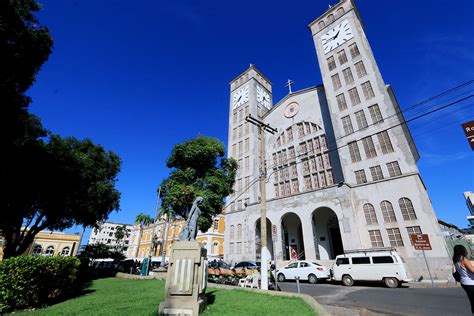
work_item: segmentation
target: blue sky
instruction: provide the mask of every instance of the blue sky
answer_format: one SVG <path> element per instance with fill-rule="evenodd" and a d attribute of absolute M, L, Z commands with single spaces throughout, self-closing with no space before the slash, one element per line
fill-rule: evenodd
<path fill-rule="evenodd" d="M 89 137 L 121 156 L 123 163 L 117 187 L 122 193 L 121 212 L 111 214 L 110 220 L 131 223 L 139 212 L 152 214 L 158 185 L 169 172 L 164 163 L 174 144 L 202 134 L 227 140 L 229 81 L 253 63 L 272 81 L 275 103 L 288 93 L 283 83 L 289 78 L 295 81 L 294 90 L 322 83 L 311 35 L 306 26 L 335 1 L 202 1 L 42 0 L 44 9 L 39 15 L 40 21 L 50 29 L 55 41 L 55 48 L 29 93 L 34 100 L 30 110 L 40 116 L 46 127 L 62 136 Z M 469 0 L 453 1 L 438 0 L 430 1 L 401 0 L 395 2 L 358 0 L 357 4 L 366 27 L 366 32 L 385 81 L 392 85 L 402 109 L 474 78 L 474 2 Z M 469 148 L 460 124 L 474 119 L 474 102 L 464 103 L 426 119 L 414 122 L 412 132 L 421 156 L 419 167 L 438 217 L 463 227 L 467 225 L 465 218 L 468 214 L 462 193 L 467 190 L 474 190 L 474 153 Z M 447 97 L 425 105 L 426 110 L 443 104 Z M 74 227 L 69 232 L 80 231 Z"/>

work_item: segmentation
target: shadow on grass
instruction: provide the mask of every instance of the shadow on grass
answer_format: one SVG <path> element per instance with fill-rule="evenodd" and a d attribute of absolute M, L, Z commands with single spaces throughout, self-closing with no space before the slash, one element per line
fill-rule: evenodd
<path fill-rule="evenodd" d="M 217 290 L 209 290 L 209 287 L 206 291 L 206 296 L 207 304 L 208 306 L 213 304 L 215 301 L 215 296 L 214 292 Z"/>

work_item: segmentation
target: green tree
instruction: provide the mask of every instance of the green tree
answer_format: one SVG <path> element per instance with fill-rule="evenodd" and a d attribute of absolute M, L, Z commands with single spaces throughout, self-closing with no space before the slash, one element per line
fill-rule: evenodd
<path fill-rule="evenodd" d="M 203 201 L 200 207 L 202 213 L 199 219 L 199 229 L 205 231 L 211 227 L 212 223 L 212 217 L 221 213 L 224 205 L 224 198 L 232 193 L 232 188 L 234 184 L 237 167 L 236 161 L 231 158 L 225 158 L 224 145 L 216 139 L 204 136 L 200 136 L 191 140 L 179 144 L 175 146 L 167 162 L 168 168 L 173 168 L 168 178 L 164 179 L 161 185 L 162 189 L 162 208 L 165 210 L 173 210 L 174 213 L 182 217 L 186 217 L 194 200 L 198 196 L 203 197 Z"/>
<path fill-rule="evenodd" d="M 129 237 L 130 235 L 125 224 L 121 226 L 117 226 L 115 231 L 114 235 L 116 239 L 116 243 L 115 248 L 116 250 L 122 252 L 124 249 L 124 239 Z"/>
<path fill-rule="evenodd" d="M 135 257 L 137 257 L 143 232 L 143 228 L 153 223 L 153 221 L 152 217 L 141 212 L 141 213 L 138 214 L 135 219 L 135 225 L 139 225 L 140 231 L 139 230 L 138 244 L 135 251 Z"/>

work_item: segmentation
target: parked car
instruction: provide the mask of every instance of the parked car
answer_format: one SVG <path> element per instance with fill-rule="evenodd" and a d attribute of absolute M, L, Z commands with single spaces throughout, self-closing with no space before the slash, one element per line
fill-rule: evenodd
<path fill-rule="evenodd" d="M 245 260 L 247 261 L 242 261 L 234 265 L 233 269 L 244 268 L 251 270 L 255 270 L 256 268 L 259 272 L 262 264 L 259 262 L 251 261 Z"/>
<path fill-rule="evenodd" d="M 388 250 L 366 251 L 356 251 L 337 256 L 333 268 L 333 280 L 340 281 L 346 286 L 352 286 L 355 281 L 375 281 L 384 282 L 387 287 L 392 288 L 396 288 L 404 282 L 408 282 L 411 280 L 407 271 L 403 258 L 397 253 L 395 249 Z"/>
<path fill-rule="evenodd" d="M 316 284 L 320 280 L 326 280 L 330 279 L 330 269 L 317 263 L 304 260 L 299 261 L 292 261 L 282 268 L 275 271 L 279 282 L 283 282 L 286 280 L 293 280 L 298 277 L 302 280 L 306 280 L 312 284 Z"/>

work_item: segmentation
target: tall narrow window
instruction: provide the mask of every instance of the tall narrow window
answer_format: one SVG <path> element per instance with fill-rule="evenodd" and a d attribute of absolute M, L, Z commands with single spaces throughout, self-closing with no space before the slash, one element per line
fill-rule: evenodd
<path fill-rule="evenodd" d="M 367 183 L 367 180 L 366 175 L 364 170 L 356 170 L 355 173 L 356 183 L 359 184 Z"/>
<path fill-rule="evenodd" d="M 408 235 L 418 234 L 422 234 L 422 231 L 420 226 L 413 226 L 409 227 L 405 227 L 407 228 Z"/>
<path fill-rule="evenodd" d="M 329 14 L 327 18 L 328 22 L 329 23 L 330 23 L 334 22 L 335 18 L 334 19 L 334 15 L 330 14 L 330 16 Z"/>
<path fill-rule="evenodd" d="M 378 223 L 376 216 L 375 209 L 372 204 L 368 203 L 367 203 L 363 205 L 364 214 L 366 219 L 366 223 L 369 225 Z"/>
<path fill-rule="evenodd" d="M 336 90 L 340 89 L 342 85 L 338 74 L 336 74 L 332 76 L 331 77 L 334 90 Z"/>
<path fill-rule="evenodd" d="M 239 224 L 237 226 L 237 239 L 243 238 L 242 237 L 242 226 L 243 225 Z"/>
<path fill-rule="evenodd" d="M 293 132 L 291 127 L 287 129 L 286 132 L 287 136 L 287 140 L 288 142 L 293 141 Z"/>
<path fill-rule="evenodd" d="M 372 176 L 373 181 L 381 180 L 384 179 L 381 167 L 378 165 L 369 168 Z"/>
<path fill-rule="evenodd" d="M 343 127 L 345 134 L 346 135 L 350 134 L 354 132 L 350 117 L 351 116 L 346 116 L 341 118 Z"/>
<path fill-rule="evenodd" d="M 348 143 L 349 151 L 351 159 L 352 163 L 356 162 L 361 161 L 361 157 L 357 142 L 350 142 L 352 143 Z"/>
<path fill-rule="evenodd" d="M 387 131 L 382 131 L 384 132 L 377 133 L 378 140 L 381 147 L 382 153 L 385 154 L 390 153 L 394 151 L 390 139 L 389 135 Z"/>
<path fill-rule="evenodd" d="M 362 141 L 364 149 L 367 159 L 372 158 L 377 156 L 376 150 L 372 139 L 371 136 L 369 136 L 367 137 L 362 139 Z"/>
<path fill-rule="evenodd" d="M 344 50 L 342 50 L 337 53 L 337 54 L 340 65 L 341 65 L 347 62 L 348 60 L 346 54 Z"/>
<path fill-rule="evenodd" d="M 381 209 L 383 217 L 385 222 L 396 222 L 396 218 L 394 210 L 392 204 L 388 201 L 382 201 L 380 204 Z"/>
<path fill-rule="evenodd" d="M 378 123 L 383 122 L 383 118 L 380 111 L 379 107 L 376 103 L 375 105 L 369 106 L 369 110 L 373 124 L 377 124 Z"/>
<path fill-rule="evenodd" d="M 331 71 L 336 68 L 336 65 L 335 60 L 333 56 L 332 56 L 328 58 L 327 61 L 329 71 Z"/>
<path fill-rule="evenodd" d="M 393 161 L 393 162 L 386 163 L 389 174 L 389 176 L 392 177 L 396 176 L 401 175 L 401 171 L 399 165 L 397 161 Z"/>
<path fill-rule="evenodd" d="M 387 229 L 387 231 L 389 238 L 390 243 L 392 247 L 404 246 L 400 231 L 398 228 L 393 228 L 391 229 Z"/>
<path fill-rule="evenodd" d="M 375 95 L 372 87 L 370 81 L 367 81 L 361 85 L 365 99 L 366 100 L 368 100 L 374 97 L 375 97 Z"/>
<path fill-rule="evenodd" d="M 249 163 L 250 159 L 248 155 L 247 157 L 245 157 L 244 161 L 245 165 L 245 169 L 243 170 L 248 171 L 249 171 Z"/>
<path fill-rule="evenodd" d="M 349 90 L 348 91 L 352 106 L 354 106 L 361 103 L 361 101 L 358 93 L 357 88 L 353 88 Z"/>
<path fill-rule="evenodd" d="M 233 114 L 233 124 L 236 124 L 237 120 L 237 111 L 234 111 Z"/>
<path fill-rule="evenodd" d="M 324 21 L 320 21 L 318 24 L 319 28 L 322 29 L 325 27 L 325 22 Z"/>
<path fill-rule="evenodd" d="M 311 177 L 309 176 L 305 176 L 304 179 L 304 185 L 305 191 L 307 191 L 312 190 L 312 186 Z"/>
<path fill-rule="evenodd" d="M 357 125 L 359 130 L 361 130 L 368 127 L 368 124 L 363 110 L 359 110 L 361 111 L 355 112 L 355 114 Z"/>
<path fill-rule="evenodd" d="M 338 17 L 342 16 L 344 13 L 344 9 L 345 8 L 341 7 L 337 9 L 336 13 Z"/>
<path fill-rule="evenodd" d="M 230 228 L 230 239 L 232 239 L 236 236 L 235 235 L 234 225 L 231 225 Z"/>
<path fill-rule="evenodd" d="M 360 78 L 366 75 L 367 73 L 365 67 L 363 63 L 363 61 L 360 61 L 354 64 L 356 71 L 357 77 Z"/>
<path fill-rule="evenodd" d="M 294 179 L 292 180 L 291 181 L 291 193 L 294 194 L 299 192 L 299 186 L 298 179 Z"/>
<path fill-rule="evenodd" d="M 359 49 L 358 48 L 356 44 L 357 43 L 354 43 L 349 46 L 349 50 L 352 58 L 354 58 L 360 55 Z"/>
<path fill-rule="evenodd" d="M 354 81 L 354 79 L 350 68 L 349 67 L 345 69 L 344 68 L 343 73 L 344 79 L 346 84 L 352 84 Z"/>
<path fill-rule="evenodd" d="M 246 154 L 249 150 L 249 138 L 246 138 L 244 142 L 244 151 Z"/>
<path fill-rule="evenodd" d="M 416 220 L 417 218 L 413 205 L 410 199 L 406 198 L 400 198 L 398 202 L 401 210 L 402 215 L 405 221 L 406 220 Z"/>
<path fill-rule="evenodd" d="M 232 147 L 232 156 L 235 157 L 236 157 L 237 153 L 236 152 L 236 144 L 233 144 Z"/>
<path fill-rule="evenodd" d="M 380 231 L 381 230 L 369 230 L 369 234 L 372 246 L 373 247 L 375 248 L 380 247 L 384 247 L 382 237 Z"/>
<path fill-rule="evenodd" d="M 345 97 L 343 93 L 336 96 L 337 106 L 338 104 L 339 111 L 342 111 L 347 109 L 347 105 Z"/>

